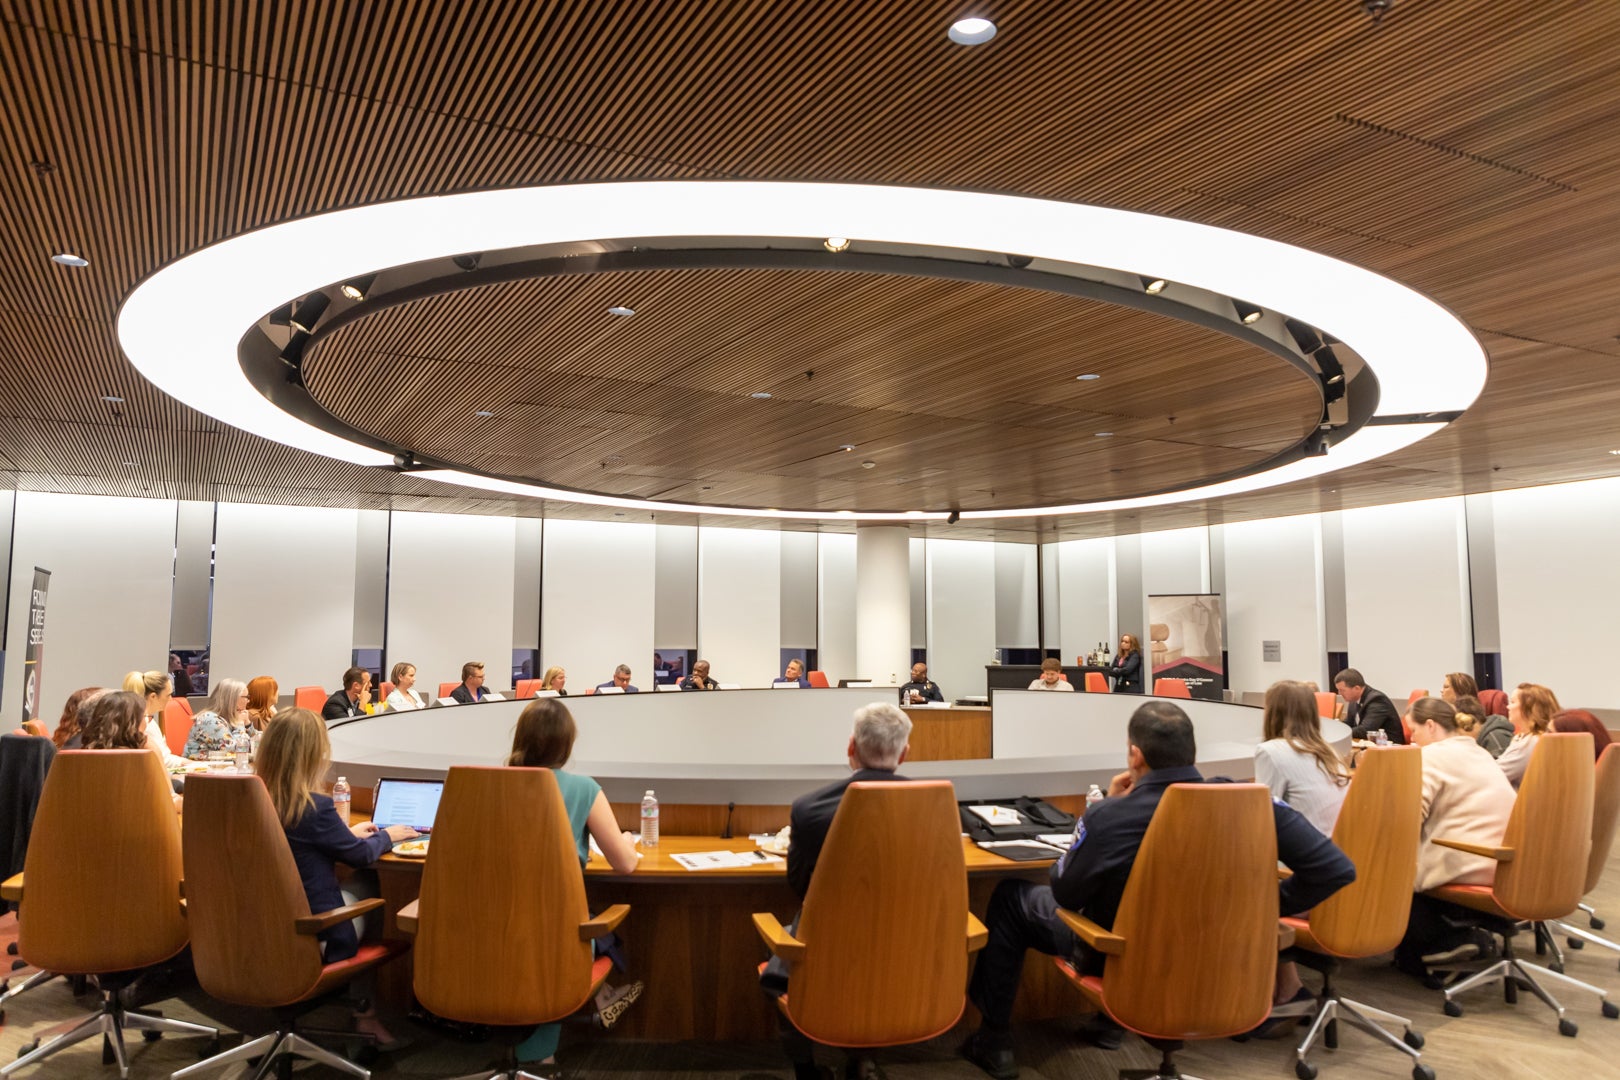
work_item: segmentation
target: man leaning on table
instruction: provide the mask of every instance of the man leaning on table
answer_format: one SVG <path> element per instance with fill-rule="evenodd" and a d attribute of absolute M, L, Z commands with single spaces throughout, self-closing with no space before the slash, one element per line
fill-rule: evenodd
<path fill-rule="evenodd" d="M 486 699 L 487 693 L 483 688 L 485 677 L 485 665 L 480 662 L 472 661 L 464 664 L 461 671 L 461 682 L 449 696 L 459 704 L 475 703 Z"/>
<path fill-rule="evenodd" d="M 790 811 L 791 839 L 787 857 L 787 879 L 790 889 L 802 900 L 806 896 L 815 867 L 843 794 L 850 784 L 863 781 L 896 781 L 909 779 L 896 773 L 909 751 L 910 720 L 896 705 L 879 702 L 860 707 L 854 714 L 854 728 L 845 752 L 852 775 L 795 800 Z M 812 1042 L 783 1017 L 781 1026 L 783 1044 L 799 1080 L 816 1079 Z M 790 966 L 774 954 L 760 977 L 765 992 L 777 997 L 787 992 Z M 797 920 L 786 928 L 792 934 Z"/>
<path fill-rule="evenodd" d="M 1074 686 L 1062 678 L 1062 665 L 1060 660 L 1056 658 L 1048 658 L 1042 661 L 1040 676 L 1027 687 L 1028 690 L 1074 692 Z"/>
<path fill-rule="evenodd" d="M 1059 906 L 1084 914 L 1107 930 L 1112 928 L 1136 854 L 1165 790 L 1173 783 L 1206 783 L 1196 767 L 1196 745 L 1192 722 L 1180 707 L 1168 701 L 1153 701 L 1136 708 L 1128 724 L 1127 770 L 1114 777 L 1104 800 L 1089 807 L 1077 826 L 1071 846 L 1052 868 L 1047 886 L 1020 879 L 1002 880 L 992 895 L 985 920 L 990 937 L 972 973 L 968 995 L 983 1015 L 982 1027 L 962 1046 L 963 1055 L 998 1080 L 1010 1080 L 1018 1075 L 1008 1028 L 1027 949 L 1069 958 L 1083 974 L 1101 975 L 1104 957 L 1087 947 L 1056 914 Z M 1280 913 L 1289 915 L 1308 910 L 1355 879 L 1354 865 L 1331 841 L 1288 805 L 1272 800 L 1279 858 L 1294 873 L 1280 882 Z M 1106 1050 L 1119 1047 L 1123 1032 L 1102 1013 L 1080 1032 L 1087 1041 Z"/>
<path fill-rule="evenodd" d="M 369 695 L 370 672 L 359 667 L 351 667 L 345 671 L 342 681 L 343 688 L 330 695 L 322 710 L 322 718 L 329 723 L 346 718 L 365 715 L 364 706 Z"/>
<path fill-rule="evenodd" d="M 1346 668 L 1334 676 L 1335 689 L 1347 703 L 1344 721 L 1352 727 L 1352 737 L 1358 739 L 1373 738 L 1376 731 L 1382 729 L 1392 745 L 1404 745 L 1408 742 L 1401 720 L 1400 713 L 1386 694 L 1368 686 L 1359 670 Z"/>
<path fill-rule="evenodd" d="M 919 662 L 912 666 L 909 682 L 901 686 L 899 697 L 901 705 L 921 704 L 927 702 L 942 702 L 946 700 L 938 685 L 927 678 L 927 663 Z"/>

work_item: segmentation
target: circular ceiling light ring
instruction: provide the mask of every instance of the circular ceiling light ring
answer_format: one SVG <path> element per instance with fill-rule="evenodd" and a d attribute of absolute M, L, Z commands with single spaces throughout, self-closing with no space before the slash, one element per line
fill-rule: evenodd
<path fill-rule="evenodd" d="M 1391 279 L 1316 252 L 1230 230 L 1111 208 L 978 192 L 862 185 L 726 181 L 650 181 L 534 187 L 412 199 L 324 213 L 247 233 L 200 250 L 152 274 L 126 300 L 117 319 L 120 344 L 135 367 L 162 391 L 220 421 L 277 442 L 360 465 L 390 466 L 393 454 L 334 434 L 279 408 L 254 389 L 235 354 L 243 333 L 274 309 L 329 284 L 428 259 L 546 244 L 584 243 L 624 237 L 787 236 L 819 243 L 829 236 L 858 235 L 871 242 L 1006 251 L 1184 283 L 1289 314 L 1331 334 L 1356 352 L 1379 380 L 1379 405 L 1369 424 L 1335 445 L 1331 454 L 1181 491 L 1090 503 L 961 512 L 963 519 L 1094 513 L 1213 498 L 1293 482 L 1388 454 L 1445 426 L 1429 417 L 1458 415 L 1478 397 L 1486 377 L 1485 353 L 1463 323 L 1440 305 Z M 834 518 L 837 512 L 698 506 L 567 491 L 453 470 L 429 470 L 414 475 L 514 494 L 630 509 L 817 520 Z M 944 520 L 945 512 L 856 513 L 863 520 Z"/>

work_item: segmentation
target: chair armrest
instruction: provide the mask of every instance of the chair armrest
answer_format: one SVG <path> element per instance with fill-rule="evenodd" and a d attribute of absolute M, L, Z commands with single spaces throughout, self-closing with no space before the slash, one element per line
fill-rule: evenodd
<path fill-rule="evenodd" d="M 1277 924 L 1277 948 L 1279 952 L 1292 947 L 1296 943 L 1296 930 L 1280 920 Z"/>
<path fill-rule="evenodd" d="M 796 960 L 802 958 L 806 950 L 806 945 L 789 934 L 774 915 L 769 913 L 753 913 L 752 919 L 756 929 L 772 953 L 786 960 Z"/>
<path fill-rule="evenodd" d="M 978 951 L 986 945 L 988 940 L 988 930 L 976 916 L 969 912 L 967 916 L 967 951 L 971 953 Z"/>
<path fill-rule="evenodd" d="M 579 925 L 580 940 L 584 941 L 597 939 L 613 931 L 629 913 L 631 907 L 626 904 L 615 904 L 588 920 Z"/>
<path fill-rule="evenodd" d="M 1485 857 L 1498 862 L 1512 862 L 1515 856 L 1515 849 L 1504 847 L 1494 847 L 1469 843 L 1441 838 L 1434 838 L 1431 842 L 1439 846 Z"/>
<path fill-rule="evenodd" d="M 1124 938 L 1104 929 L 1088 918 L 1059 907 L 1058 915 L 1083 942 L 1092 949 L 1105 955 L 1116 956 L 1124 954 L 1126 942 Z"/>
<path fill-rule="evenodd" d="M 0 899 L 17 903 L 23 899 L 24 886 L 23 882 L 24 876 L 21 872 L 0 883 Z"/>
<path fill-rule="evenodd" d="M 397 912 L 395 918 L 395 925 L 401 932 L 414 935 L 418 930 L 419 907 L 419 899 L 411 901 Z"/>
<path fill-rule="evenodd" d="M 294 924 L 296 932 L 302 934 L 317 934 L 366 913 L 384 907 L 384 901 L 379 898 L 369 898 L 341 907 L 317 914 L 296 918 Z"/>

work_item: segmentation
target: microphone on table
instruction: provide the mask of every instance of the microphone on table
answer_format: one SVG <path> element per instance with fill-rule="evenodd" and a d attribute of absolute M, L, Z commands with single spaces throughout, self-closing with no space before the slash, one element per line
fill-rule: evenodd
<path fill-rule="evenodd" d="M 720 837 L 722 839 L 732 839 L 732 815 L 735 806 L 735 802 L 728 802 L 727 811 L 727 815 L 724 827 Z"/>

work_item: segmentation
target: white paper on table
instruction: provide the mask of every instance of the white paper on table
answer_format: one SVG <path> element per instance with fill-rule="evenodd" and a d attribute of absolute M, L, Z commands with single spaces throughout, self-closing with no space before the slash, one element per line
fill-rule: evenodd
<path fill-rule="evenodd" d="M 968 809 L 992 826 L 1021 824 L 1022 819 L 1018 812 L 1008 807 L 989 805 L 970 805 Z"/>
<path fill-rule="evenodd" d="M 1063 833 L 1061 834 L 1039 834 L 1035 839 L 1041 842 L 1055 847 L 1066 852 L 1074 841 L 1073 833 Z"/>
<path fill-rule="evenodd" d="M 783 859 L 757 850 L 749 852 L 722 851 L 672 854 L 671 858 L 685 869 L 695 871 L 745 868 L 780 863 Z"/>

